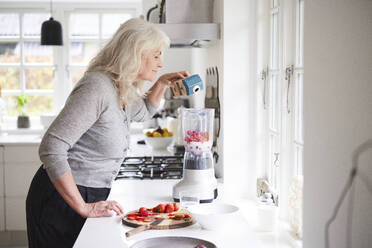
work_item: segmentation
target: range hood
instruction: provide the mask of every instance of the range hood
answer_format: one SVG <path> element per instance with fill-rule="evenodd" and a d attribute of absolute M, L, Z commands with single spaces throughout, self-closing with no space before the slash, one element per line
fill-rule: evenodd
<path fill-rule="evenodd" d="M 163 23 L 159 24 L 155 24 L 158 28 L 165 32 L 169 37 L 171 41 L 171 47 L 206 47 L 211 41 L 220 39 L 220 25 L 217 23 Z"/>

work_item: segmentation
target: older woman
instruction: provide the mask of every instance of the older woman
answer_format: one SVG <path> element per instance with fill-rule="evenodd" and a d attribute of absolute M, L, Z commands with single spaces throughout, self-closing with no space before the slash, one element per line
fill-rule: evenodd
<path fill-rule="evenodd" d="M 29 190 L 26 203 L 27 225 L 29 244 L 29 248 L 58 247 L 72 247 L 87 217 L 111 216 L 114 212 L 119 215 L 123 214 L 123 208 L 115 201 L 106 201 L 109 194 L 111 185 L 119 170 L 129 144 L 129 122 L 134 121 L 143 121 L 151 118 L 155 112 L 166 89 L 172 85 L 172 81 L 189 76 L 186 71 L 166 74 L 160 77 L 150 90 L 146 93 L 144 89 L 144 81 L 155 81 L 157 72 L 162 66 L 162 51 L 164 47 L 169 46 L 169 40 L 167 36 L 153 25 L 135 17 L 122 24 L 112 38 L 91 62 L 85 74 L 74 88 L 67 100 L 64 107 L 45 134 L 40 145 L 39 152 L 40 158 L 43 164 L 34 177 Z"/>

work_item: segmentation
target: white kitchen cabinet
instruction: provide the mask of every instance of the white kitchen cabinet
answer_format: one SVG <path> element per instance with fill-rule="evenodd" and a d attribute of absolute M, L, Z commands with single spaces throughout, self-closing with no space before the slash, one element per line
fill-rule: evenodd
<path fill-rule="evenodd" d="M 5 148 L 4 153 L 4 159 L 5 163 L 12 163 L 10 162 L 18 163 L 27 162 L 25 163 L 32 162 L 36 162 L 40 163 L 39 155 L 38 152 L 39 144 L 32 144 L 28 145 L 8 145 L 10 146 L 5 145 L 4 148 Z"/>
<path fill-rule="evenodd" d="M 4 197 L 5 193 L 5 186 L 4 188 L 5 182 L 3 181 L 4 177 L 4 162 L 3 158 L 4 146 L 0 145 L 0 183 L 1 181 L 0 186 L 0 197 Z"/>
<path fill-rule="evenodd" d="M 3 196 L 1 196 L 0 199 L 0 232 L 5 230 L 5 212 L 4 210 L 5 200 Z"/>
<path fill-rule="evenodd" d="M 40 166 L 41 164 L 38 154 L 38 150 L 39 144 L 24 144 L 22 145 L 4 145 L 3 150 L 3 166 L 4 180 L 3 184 L 4 186 L 3 193 L 4 191 L 5 208 L 2 212 L 5 216 L 5 230 L 10 231 L 26 230 L 26 221 L 25 204 L 26 198 L 30 184 L 34 175 Z"/>
<path fill-rule="evenodd" d="M 5 229 L 5 212 L 4 208 L 5 202 L 4 196 L 5 194 L 4 179 L 3 181 L 4 175 L 4 165 L 3 156 L 4 148 L 1 144 L 0 146 L 0 231 L 4 231 Z"/>
<path fill-rule="evenodd" d="M 5 193 L 6 197 L 22 197 L 27 195 L 30 184 L 35 173 L 41 165 L 40 162 L 36 162 L 22 163 L 19 164 L 15 163 L 9 163 L 5 162 Z"/>
<path fill-rule="evenodd" d="M 6 219 L 5 223 L 5 227 L 7 231 L 18 231 L 25 230 L 27 229 L 26 224 L 26 215 L 25 208 L 26 210 L 25 204 L 26 196 L 22 197 L 6 197 L 5 210 L 5 215 Z"/>

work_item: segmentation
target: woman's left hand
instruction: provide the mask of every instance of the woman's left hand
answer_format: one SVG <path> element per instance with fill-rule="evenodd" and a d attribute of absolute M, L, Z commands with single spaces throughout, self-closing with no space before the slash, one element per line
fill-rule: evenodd
<path fill-rule="evenodd" d="M 189 72 L 185 71 L 181 71 L 179 72 L 169 73 L 165 74 L 160 77 L 159 78 L 157 82 L 158 83 L 162 84 L 164 86 L 168 87 L 172 87 L 174 81 L 179 79 L 183 79 L 190 76 Z"/>

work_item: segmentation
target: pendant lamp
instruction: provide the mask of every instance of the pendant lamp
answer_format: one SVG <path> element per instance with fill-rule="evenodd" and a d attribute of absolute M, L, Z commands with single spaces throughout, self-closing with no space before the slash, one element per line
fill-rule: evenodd
<path fill-rule="evenodd" d="M 52 0 L 50 2 L 50 6 L 51 16 L 49 20 L 45 21 L 42 23 L 41 32 L 41 45 L 59 45 L 59 46 L 63 45 L 62 31 L 62 27 L 60 23 L 52 18 Z"/>

